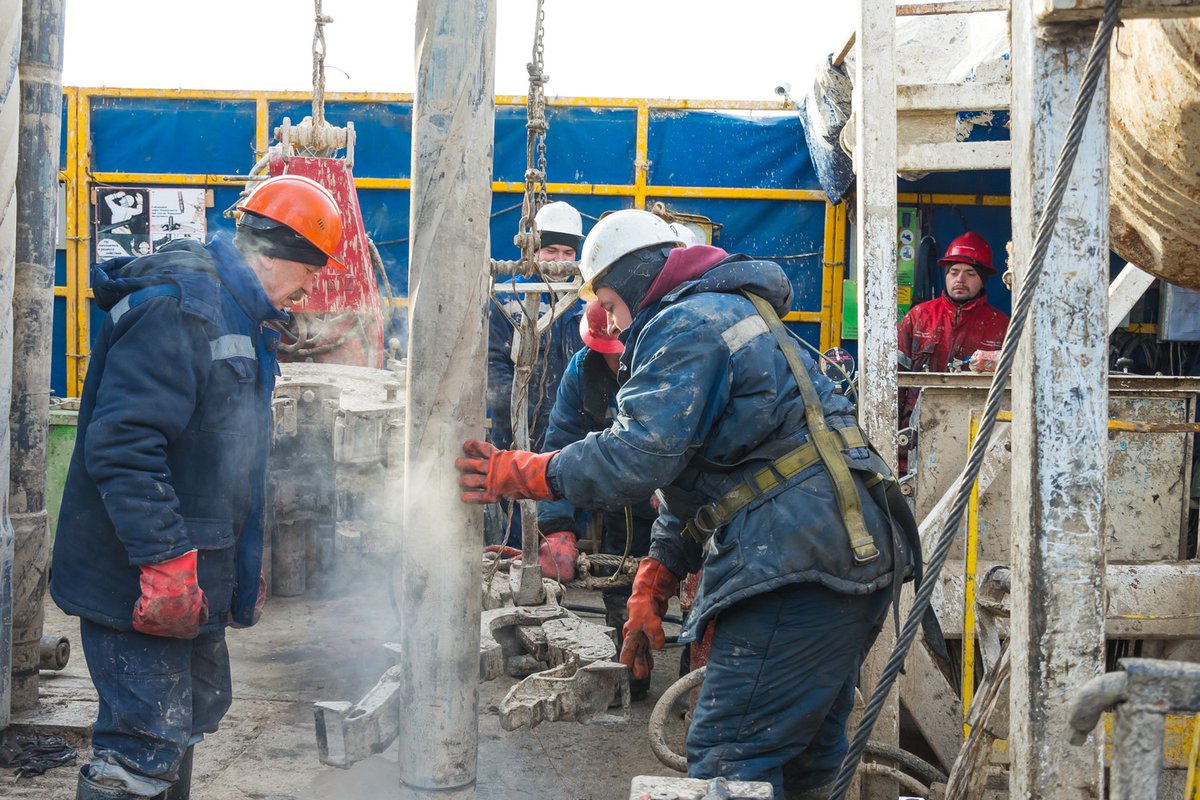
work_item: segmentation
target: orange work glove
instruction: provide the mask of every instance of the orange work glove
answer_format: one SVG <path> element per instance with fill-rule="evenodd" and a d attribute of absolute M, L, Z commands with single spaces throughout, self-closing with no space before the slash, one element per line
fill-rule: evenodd
<path fill-rule="evenodd" d="M 458 484 L 465 489 L 460 495 L 462 502 L 481 504 L 492 503 L 504 498 L 515 500 L 546 500 L 557 499 L 548 486 L 547 469 L 550 461 L 559 451 L 541 454 L 518 450 L 500 450 L 488 443 L 473 439 L 464 442 L 463 451 L 467 457 L 459 457 L 454 463 L 460 474 Z"/>
<path fill-rule="evenodd" d="M 207 600 L 197 581 L 197 550 L 191 550 L 183 555 L 165 562 L 140 565 L 140 579 L 141 595 L 134 607 L 132 619 L 134 629 L 148 635 L 186 639 L 193 639 L 199 634 L 199 626 L 208 621 Z"/>
<path fill-rule="evenodd" d="M 576 544 L 577 537 L 573 532 L 563 531 L 544 535 L 544 540 L 539 546 L 539 563 L 543 576 L 563 582 L 575 579 L 576 570 L 575 566 L 578 555 Z"/>
<path fill-rule="evenodd" d="M 669 599 L 678 591 L 679 578 L 657 559 L 647 557 L 641 561 L 627 605 L 628 619 L 623 628 L 624 642 L 619 660 L 628 668 L 633 679 L 642 680 L 648 678 L 653 667 L 653 660 L 650 650 L 661 650 L 665 645 L 665 634 L 660 620 L 666 613 Z"/>

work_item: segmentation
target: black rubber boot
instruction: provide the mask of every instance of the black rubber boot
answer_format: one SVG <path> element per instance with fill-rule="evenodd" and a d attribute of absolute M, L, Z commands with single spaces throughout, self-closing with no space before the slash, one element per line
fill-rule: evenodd
<path fill-rule="evenodd" d="M 190 800 L 190 788 L 192 773 L 194 746 L 190 746 L 186 750 L 179 768 L 177 781 L 164 793 L 160 797 L 164 800 Z"/>
<path fill-rule="evenodd" d="M 78 776 L 76 795 L 76 800 L 147 800 L 147 798 L 128 792 L 124 785 L 114 786 L 96 781 L 89 778 L 85 771 L 86 767 L 80 769 Z"/>

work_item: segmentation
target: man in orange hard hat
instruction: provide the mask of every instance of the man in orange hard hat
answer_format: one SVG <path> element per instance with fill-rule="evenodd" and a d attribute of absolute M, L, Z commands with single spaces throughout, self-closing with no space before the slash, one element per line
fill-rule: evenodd
<path fill-rule="evenodd" d="M 945 269 L 945 288 L 941 296 L 913 307 L 901 321 L 898 328 L 899 366 L 902 371 L 947 372 L 952 364 L 965 362 L 973 372 L 992 372 L 1008 326 L 1009 317 L 986 301 L 986 284 L 988 279 L 996 275 L 991 248 L 983 237 L 971 231 L 953 239 L 938 264 Z M 917 398 L 916 390 L 901 395 L 900 424 L 906 426 Z"/>
<path fill-rule="evenodd" d="M 330 191 L 306 177 L 285 175 L 265 180 L 237 207 L 241 213 L 234 238 L 217 236 L 207 246 L 187 239 L 174 241 L 149 256 L 113 259 L 95 267 L 92 283 L 97 303 L 108 315 L 93 349 L 80 403 L 77 440 L 64 491 L 53 556 L 51 595 L 63 611 L 80 617 L 81 641 L 100 702 L 92 739 L 93 760 L 80 769 L 76 800 L 131 800 L 148 797 L 183 800 L 189 797 L 193 745 L 215 730 L 231 702 L 231 680 L 224 628 L 253 626 L 261 612 L 265 588 L 262 576 L 264 498 L 278 334 L 270 325 L 286 319 L 285 307 L 310 293 L 323 267 L 342 268 L 336 257 L 342 238 L 342 215 Z"/>

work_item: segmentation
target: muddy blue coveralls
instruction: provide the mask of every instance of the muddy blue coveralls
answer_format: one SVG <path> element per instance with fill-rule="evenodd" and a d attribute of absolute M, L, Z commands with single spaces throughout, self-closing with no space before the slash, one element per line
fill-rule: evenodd
<path fill-rule="evenodd" d="M 757 471 L 810 440 L 803 401 L 782 349 L 744 291 L 766 298 L 779 315 L 789 310 L 793 290 L 779 266 L 705 247 L 673 251 L 662 271 L 692 274 L 638 311 L 624 339 L 623 372 L 629 373 L 618 394 L 619 415 L 610 427 L 563 448 L 547 470 L 553 490 L 578 506 L 615 510 L 660 488 L 665 501 L 655 524 L 649 553 L 679 577 L 701 570 L 696 602 L 682 629 L 681 642 L 693 641 L 715 623 L 711 654 L 688 738 L 689 776 L 771 781 L 779 798 L 831 782 L 847 749 L 845 731 L 858 669 L 885 618 L 892 584 L 910 574 L 914 547 L 868 487 L 889 474 L 885 463 L 860 442 L 843 450 L 878 557 L 856 564 L 828 475 L 819 462 L 757 494 L 702 544 L 682 535 L 685 524 L 702 507 L 724 497 Z M 854 441 L 855 412 L 798 344 L 793 343 L 816 389 L 826 424 Z M 687 264 L 697 258 L 713 258 L 716 264 Z"/>
<path fill-rule="evenodd" d="M 204 246 L 185 239 L 147 257 L 110 260 L 93 270 L 93 286 L 98 305 L 109 314 L 93 347 L 80 405 L 77 440 L 69 468 L 55 539 L 50 592 L 60 609 L 81 618 L 82 644 L 100 703 L 92 744 L 101 769 L 131 772 L 135 793 L 157 794 L 173 781 L 189 746 L 217 728 L 232 699 L 225 627 L 231 621 L 251 625 L 261 570 L 265 482 L 278 335 L 263 323 L 287 317 L 271 305 L 251 267 L 226 238 Z M 131 615 L 140 593 L 138 564 L 163 562 L 198 548 L 198 579 L 208 601 L 208 620 L 194 641 L 152 636 L 133 631 Z"/>

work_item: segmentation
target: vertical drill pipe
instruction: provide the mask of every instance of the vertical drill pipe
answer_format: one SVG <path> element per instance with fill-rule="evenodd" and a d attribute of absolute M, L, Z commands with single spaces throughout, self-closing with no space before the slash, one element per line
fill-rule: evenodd
<path fill-rule="evenodd" d="M 896 253 L 897 231 L 896 161 L 897 148 L 894 7 L 892 0 L 860 0 L 857 31 L 859 54 L 853 98 L 856 119 L 854 160 L 857 179 L 857 226 L 860 389 L 859 417 L 862 428 L 894 473 L 897 467 L 897 358 Z M 863 695 L 869 695 L 880 682 L 895 640 L 893 626 L 885 625 L 861 669 Z M 874 739 L 894 746 L 899 744 L 899 690 L 894 688 L 875 726 Z M 896 797 L 898 784 L 884 776 L 864 776 L 863 798 Z"/>
<path fill-rule="evenodd" d="M 1106 2 L 1104 23 L 1043 26 L 1035 19 L 1041 4 L 1032 0 L 1012 2 L 1012 217 L 1015 296 L 1013 327 L 1019 306 L 1028 303 L 1028 321 L 1012 367 L 1012 497 L 1012 550 L 1010 726 L 1011 796 L 1081 800 L 1104 795 L 1104 735 L 1092 737 L 1087 746 L 1071 747 L 1065 735 L 1069 710 L 1064 698 L 1105 669 L 1105 494 L 1108 449 L 1107 322 L 1109 259 L 1108 91 L 1105 65 L 1120 3 Z M 1059 167 L 1066 159 L 1068 129 L 1078 136 L 1069 184 L 1059 181 Z M 1044 236 L 1041 227 L 1056 187 L 1060 198 L 1053 235 Z M 1038 246 L 1045 253 L 1040 282 L 1029 280 Z M 1094 92 L 1090 110 L 1076 98 Z"/>
<path fill-rule="evenodd" d="M 12 340 L 12 298 L 16 252 L 16 176 L 18 161 L 18 141 L 20 94 L 18 67 L 20 49 L 22 0 L 0 0 L 0 73 L 4 86 L 0 91 L 0 485 L 8 486 L 10 448 L 9 413 L 11 404 Z M 12 585 L 15 542 L 8 512 L 8 493 L 0 494 L 0 728 L 7 727 L 11 718 L 12 690 L 11 679 L 12 651 L 13 595 Z"/>
<path fill-rule="evenodd" d="M 11 466 L 9 488 L 9 511 L 15 532 L 13 579 L 12 707 L 15 712 L 35 707 L 38 699 L 38 667 L 49 556 L 49 531 L 45 500 L 46 488 L 54 270 L 55 266 L 61 107 L 64 10 L 63 0 L 24 0 L 19 69 L 20 97 L 19 134 L 19 163 L 16 177 L 17 207 L 15 278 L 13 289 L 13 365 L 11 411 Z"/>
<path fill-rule="evenodd" d="M 510 418 L 513 430 L 513 447 L 517 449 L 532 450 L 530 405 L 529 400 L 534 372 L 539 356 L 540 337 L 537 332 L 538 313 L 541 305 L 540 294 L 529 292 L 519 296 L 522 307 L 522 320 L 514 334 L 519 342 L 517 362 L 514 369 Z M 521 546 L 522 553 L 521 566 L 514 592 L 514 602 L 518 605 L 536 605 L 545 601 L 538 557 L 539 535 L 536 517 L 536 503 L 521 500 L 516 510 L 520 517 L 522 537 Z"/>
<path fill-rule="evenodd" d="M 406 679 L 401 689 L 399 770 L 402 796 L 462 800 L 474 799 L 478 748 L 478 699 L 481 598 L 479 562 L 483 523 L 481 509 L 460 503 L 453 462 L 465 439 L 481 437 L 484 427 L 484 377 L 486 373 L 486 317 L 494 110 L 495 0 L 419 0 L 415 22 L 417 77 L 414 107 L 410 239 L 410 327 L 407 382 L 405 500 L 397 592 L 400 599 L 402 659 Z"/>

